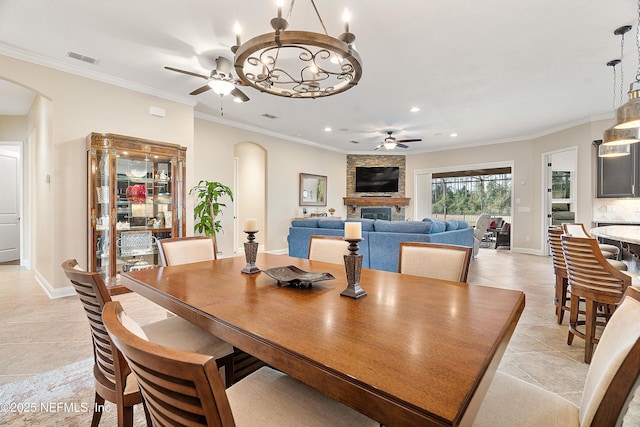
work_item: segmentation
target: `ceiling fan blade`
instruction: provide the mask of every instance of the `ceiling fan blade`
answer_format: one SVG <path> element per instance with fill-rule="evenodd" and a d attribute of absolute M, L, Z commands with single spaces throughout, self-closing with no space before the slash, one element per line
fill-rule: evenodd
<path fill-rule="evenodd" d="M 409 148 L 409 146 L 401 143 L 397 143 L 396 146 L 396 147 L 405 148 Z"/>
<path fill-rule="evenodd" d="M 231 92 L 231 94 L 235 99 L 239 99 L 241 103 L 242 102 L 246 102 L 250 100 L 250 98 L 246 95 L 239 89 L 238 88 L 234 88 Z"/>
<path fill-rule="evenodd" d="M 193 76 L 201 78 L 208 80 L 210 78 L 209 77 L 204 75 L 179 69 L 165 66 L 164 68 L 168 70 L 177 72 Z"/>
<path fill-rule="evenodd" d="M 383 148 L 383 144 L 378 145 L 376 148 L 373 149 L 376 150 Z"/>
<path fill-rule="evenodd" d="M 201 93 L 205 92 L 211 89 L 211 88 L 209 85 L 205 85 L 191 92 L 190 95 L 197 95 Z"/>
<path fill-rule="evenodd" d="M 412 142 L 418 142 L 423 140 L 421 139 L 407 139 L 403 140 L 398 140 L 395 142 L 399 143 Z"/>

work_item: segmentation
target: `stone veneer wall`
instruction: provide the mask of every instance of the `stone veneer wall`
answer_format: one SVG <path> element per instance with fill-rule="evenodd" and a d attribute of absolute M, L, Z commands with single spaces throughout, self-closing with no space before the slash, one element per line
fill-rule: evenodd
<path fill-rule="evenodd" d="M 346 191 L 347 197 L 378 196 L 405 197 L 406 158 L 404 155 L 347 155 Z M 355 193 L 355 177 L 356 167 L 374 167 L 377 166 L 399 166 L 399 181 L 398 192 L 384 193 Z M 405 206 L 398 213 L 393 205 L 391 208 L 392 220 L 405 220 Z M 347 211 L 347 218 L 361 218 L 361 207 L 356 207 L 355 213 L 350 207 Z M 387 206 L 378 206 L 375 205 L 366 207 L 389 207 Z"/>

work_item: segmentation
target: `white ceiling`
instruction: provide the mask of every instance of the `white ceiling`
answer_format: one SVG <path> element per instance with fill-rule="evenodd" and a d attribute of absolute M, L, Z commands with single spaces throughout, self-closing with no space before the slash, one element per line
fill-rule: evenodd
<path fill-rule="evenodd" d="M 214 66 L 213 59 L 222 54 L 232 59 L 229 47 L 234 44 L 233 23 L 237 18 L 243 29 L 243 40 L 270 31 L 269 21 L 276 13 L 275 1 L 150 0 L 94 2 L 83 0 L 0 0 L 0 53 L 195 104 L 195 111 L 224 121 L 347 152 L 371 151 L 383 138 L 386 130 L 394 130 L 399 138 L 423 138 L 402 153 L 418 152 L 530 138 L 592 120 L 612 116 L 613 72 L 605 63 L 620 56 L 620 38 L 612 32 L 621 25 L 635 25 L 627 35 L 624 59 L 625 93 L 638 68 L 636 39 L 637 4 L 631 0 L 590 1 L 578 0 L 477 0 L 405 0 L 392 2 L 379 0 L 315 0 L 330 35 L 342 33 L 342 9 L 348 5 L 352 15 L 350 30 L 357 36 L 356 47 L 363 59 L 363 77 L 358 85 L 347 92 L 324 99 L 285 99 L 242 87 L 251 100 L 241 105 L 224 98 L 224 117 L 220 117 L 220 98 L 210 91 L 191 97 L 187 94 L 204 84 L 202 79 L 165 70 L 166 65 L 207 75 Z M 308 0 L 296 1 L 288 28 L 323 32 Z M 0 86 L 0 114 L 19 114 L 25 107 L 12 84 Z M 95 66 L 66 57 L 68 50 L 100 60 Z M 417 114 L 408 111 L 415 105 L 421 109 Z M 264 118 L 263 114 L 275 115 L 277 119 Z"/>

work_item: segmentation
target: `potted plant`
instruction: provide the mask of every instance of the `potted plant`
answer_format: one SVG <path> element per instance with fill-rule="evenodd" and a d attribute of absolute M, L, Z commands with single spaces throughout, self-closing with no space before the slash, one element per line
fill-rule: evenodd
<path fill-rule="evenodd" d="M 227 196 L 233 202 L 233 195 L 232 191 L 229 187 L 222 184 L 220 182 L 201 180 L 198 184 L 189 190 L 189 195 L 195 194 L 198 202 L 194 208 L 194 231 L 212 237 L 214 241 L 214 250 L 217 255 L 218 250 L 216 234 L 223 230 L 220 220 L 216 218 L 222 213 L 221 209 L 226 207 L 226 204 L 218 202 L 222 197 Z"/>

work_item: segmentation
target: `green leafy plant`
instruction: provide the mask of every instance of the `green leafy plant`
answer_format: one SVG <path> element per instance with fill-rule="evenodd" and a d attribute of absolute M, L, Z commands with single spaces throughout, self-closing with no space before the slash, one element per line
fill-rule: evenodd
<path fill-rule="evenodd" d="M 227 195 L 232 202 L 233 200 L 233 195 L 232 191 L 229 187 L 222 184 L 220 182 L 201 180 L 198 184 L 189 190 L 189 195 L 194 194 L 198 201 L 194 208 L 194 231 L 208 236 L 212 236 L 214 241 L 214 249 L 217 254 L 217 233 L 224 231 L 218 216 L 222 214 L 222 209 L 227 205 L 218 201 Z"/>

